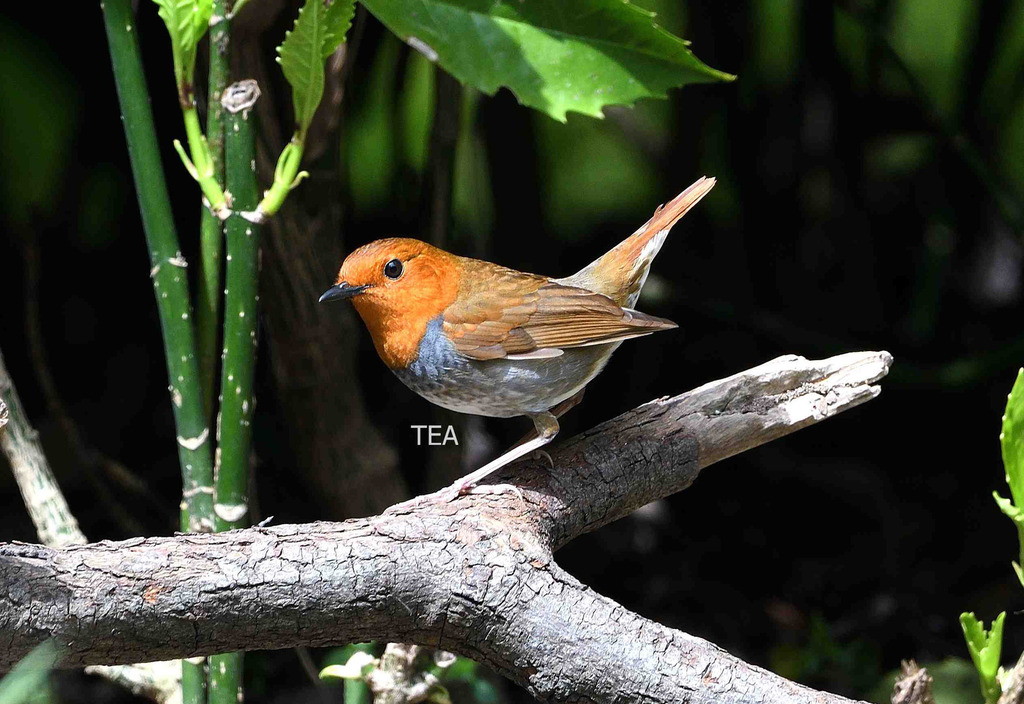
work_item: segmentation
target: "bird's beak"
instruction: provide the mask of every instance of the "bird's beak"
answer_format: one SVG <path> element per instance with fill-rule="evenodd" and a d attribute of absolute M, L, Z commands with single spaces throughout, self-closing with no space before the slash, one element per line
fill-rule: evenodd
<path fill-rule="evenodd" d="M 333 286 L 323 293 L 319 299 L 320 303 L 336 300 L 343 300 L 351 298 L 357 295 L 370 287 L 369 285 L 353 285 L 343 282 Z"/>

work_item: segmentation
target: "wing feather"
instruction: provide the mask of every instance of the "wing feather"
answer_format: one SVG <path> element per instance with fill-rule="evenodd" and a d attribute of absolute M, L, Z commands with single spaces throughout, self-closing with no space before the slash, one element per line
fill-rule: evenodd
<path fill-rule="evenodd" d="M 615 342 L 675 327 L 673 322 L 616 305 L 609 297 L 584 289 L 557 283 L 545 278 L 489 265 L 487 271 L 478 271 L 464 279 L 472 282 L 443 313 L 443 330 L 459 352 L 473 359 L 484 360 L 503 358 L 538 359 L 556 356 L 564 349 Z"/>

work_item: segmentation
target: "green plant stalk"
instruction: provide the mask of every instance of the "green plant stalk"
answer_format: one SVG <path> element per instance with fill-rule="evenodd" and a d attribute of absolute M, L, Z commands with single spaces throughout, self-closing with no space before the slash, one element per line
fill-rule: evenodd
<path fill-rule="evenodd" d="M 215 377 L 219 359 L 218 350 L 221 295 L 222 244 L 223 240 L 222 222 L 204 205 L 201 212 L 200 235 L 200 269 L 197 314 L 197 328 L 200 380 L 206 418 L 212 418 L 216 394 Z M 223 109 L 220 100 L 229 79 L 228 52 L 230 38 L 230 24 L 227 18 L 227 0 L 213 0 L 213 17 L 218 19 L 210 27 L 209 94 L 206 133 L 216 180 L 224 183 L 224 146 Z"/>
<path fill-rule="evenodd" d="M 181 105 L 190 156 L 186 154 L 179 141 L 175 140 L 174 145 L 187 169 L 198 183 L 210 210 L 219 218 L 224 219 L 230 214 L 230 206 L 217 178 L 212 156 L 206 136 L 202 132 L 198 112 L 193 98 L 182 98 Z"/>
<path fill-rule="evenodd" d="M 255 219 L 261 222 L 277 213 L 290 191 L 298 185 L 309 173 L 305 171 L 299 171 L 304 147 L 304 133 L 297 131 L 281 153 L 275 168 L 274 180 L 271 188 L 267 190 L 255 211 Z"/>
<path fill-rule="evenodd" d="M 190 310 L 188 282 L 180 252 L 143 70 L 135 31 L 131 0 L 105 0 L 102 6 L 112 64 L 144 230 L 150 254 L 151 272 L 163 336 L 183 480 L 182 529 L 197 532 L 211 529 L 213 471 L 207 418 L 203 411 Z M 186 704 L 202 704 L 204 699 L 202 668 L 182 660 L 183 700 Z"/>
<path fill-rule="evenodd" d="M 209 430 L 202 412 L 188 285 L 184 261 L 181 256 L 166 185 L 135 32 L 130 0 L 105 0 L 103 7 L 108 40 L 142 220 L 150 255 L 151 271 L 165 347 L 173 411 L 178 435 L 178 449 L 183 478 L 185 503 L 190 516 L 189 529 L 194 531 L 209 530 L 214 526 L 202 524 L 200 517 L 213 515 L 212 479 L 213 469 L 208 439 Z"/>
<path fill-rule="evenodd" d="M 207 683 L 206 660 L 202 658 L 188 659 L 182 658 L 181 663 L 181 692 L 182 704 L 207 704 Z M 180 531 L 185 532 L 190 532 L 190 518 L 186 504 L 183 500 L 181 507 L 180 518 Z"/>
<path fill-rule="evenodd" d="M 344 704 L 372 704 L 372 694 L 367 684 L 362 679 L 346 679 L 344 682 L 344 691 L 343 698 Z M 353 652 L 365 652 L 373 655 L 373 646 L 369 643 L 362 643 L 353 645 Z"/>
<path fill-rule="evenodd" d="M 1015 527 L 1017 527 L 1019 548 L 1019 556 L 1017 565 L 1022 568 L 1024 568 L 1024 526 L 1015 521 Z M 1022 585 L 1024 585 L 1024 579 L 1022 579 Z"/>
<path fill-rule="evenodd" d="M 252 433 L 251 422 L 254 410 L 253 383 L 257 342 L 259 258 L 259 226 L 243 217 L 239 212 L 255 208 L 259 198 L 255 170 L 254 104 L 259 93 L 254 82 L 243 82 L 230 87 L 225 96 L 225 170 L 227 187 L 234 195 L 239 209 L 225 222 L 226 251 L 223 353 L 220 414 L 218 424 L 218 459 L 215 483 L 216 488 L 215 523 L 217 531 L 245 527 L 247 513 L 247 485 Z M 236 704 L 241 698 L 243 652 L 234 652 L 210 657 L 210 704 Z"/>
<path fill-rule="evenodd" d="M 181 684 L 182 698 L 182 704 L 207 704 L 207 698 L 206 688 L 207 680 L 205 666 L 205 660 L 198 658 L 194 661 L 182 659 L 182 680 Z"/>

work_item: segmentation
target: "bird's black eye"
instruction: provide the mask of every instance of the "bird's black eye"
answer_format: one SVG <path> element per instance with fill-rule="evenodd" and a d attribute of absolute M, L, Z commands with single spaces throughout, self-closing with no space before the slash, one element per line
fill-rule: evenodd
<path fill-rule="evenodd" d="M 392 259 L 385 264 L 384 271 L 385 276 L 391 279 L 397 279 L 403 274 L 403 267 L 402 262 L 398 259 Z"/>

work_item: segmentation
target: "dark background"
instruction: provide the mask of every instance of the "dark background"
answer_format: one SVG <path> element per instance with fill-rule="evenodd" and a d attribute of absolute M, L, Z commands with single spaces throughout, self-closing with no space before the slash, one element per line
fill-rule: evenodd
<path fill-rule="evenodd" d="M 463 95 L 456 152 L 448 248 L 528 271 L 566 276 L 632 232 L 657 207 L 704 173 L 719 178 L 715 190 L 675 229 L 655 264 L 640 309 L 678 321 L 681 329 L 626 343 L 562 425 L 567 436 L 659 395 L 673 394 L 790 352 L 817 358 L 853 350 L 888 349 L 896 360 L 881 397 L 851 412 L 710 468 L 691 489 L 566 546 L 558 560 L 583 582 L 645 616 L 709 639 L 745 659 L 819 687 L 865 697 L 903 657 L 929 662 L 966 655 L 957 616 L 969 609 L 988 619 L 1008 609 L 1006 664 L 1024 647 L 1020 590 L 1009 564 L 1017 552 L 1013 529 L 990 498 L 1003 484 L 997 432 L 1006 394 L 1024 357 L 1022 271 L 1024 222 L 1024 1 L 912 0 L 830 4 L 777 0 L 678 3 L 648 1 L 667 27 L 690 40 L 702 61 L 740 76 L 735 83 L 687 87 L 596 120 L 572 114 L 564 125 L 518 105 L 511 94 Z M 98 2 L 5 6 L 0 21 L 0 347 L 73 510 L 90 540 L 174 531 L 180 484 L 159 327 Z M 292 226 L 311 240 L 326 289 L 345 252 L 378 236 L 427 236 L 435 210 L 426 195 L 439 159 L 430 146 L 436 83 L 431 66 L 370 18 L 362 20 L 340 107 L 327 105 L 327 127 Z M 337 306 L 313 322 L 342 332 L 356 376 L 325 391 L 324 406 L 357 384 L 356 405 L 400 460 L 392 480 L 417 492 L 438 487 L 458 469 L 458 455 L 417 449 L 409 423 L 454 422 L 459 433 L 497 449 L 525 431 L 524 420 L 470 422 L 437 412 L 390 377 L 347 307 Z M 258 376 L 254 483 L 260 514 L 283 523 L 342 517 L 346 512 L 315 487 L 293 414 L 279 401 L 277 349 L 306 343 L 264 319 Z M 138 26 L 182 247 L 195 262 L 199 196 L 170 146 L 182 134 L 165 33 L 150 2 L 142 2 Z M 290 105 L 271 59 L 296 3 L 252 3 L 251 38 L 236 60 L 236 78 L 261 65 L 269 114 L 265 152 L 276 155 L 274 114 L 288 130 Z M 293 652 L 247 657 L 250 702 L 294 701 L 310 687 Z M 34 533 L 8 471 L 0 472 L 0 540 L 34 540 Z M 101 682 L 62 674 L 60 691 L 67 702 L 107 700 L 116 693 Z M 120 462 L 146 485 L 122 481 L 93 452 Z M 338 213 L 327 227 L 302 224 L 328 210 Z M 46 397 L 47 374 L 66 412 Z M 68 437 L 67 418 L 81 431 L 81 444 Z M 526 697 L 508 684 L 508 702 Z"/>

